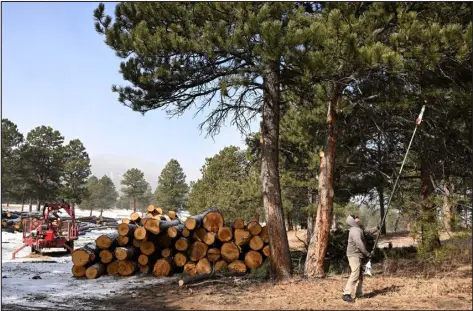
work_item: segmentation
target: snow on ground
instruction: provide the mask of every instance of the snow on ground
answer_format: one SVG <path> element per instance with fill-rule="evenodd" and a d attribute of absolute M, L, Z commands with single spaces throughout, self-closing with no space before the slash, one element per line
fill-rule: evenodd
<path fill-rule="evenodd" d="M 17 255 L 17 259 L 11 260 L 11 254 L 22 245 L 22 233 L 14 233 L 2 232 L 2 307 L 7 306 L 20 308 L 53 309 L 71 307 L 75 309 L 98 309 L 96 305 L 91 301 L 106 298 L 110 295 L 115 295 L 141 283 L 145 286 L 157 285 L 161 282 L 170 281 L 170 279 L 163 280 L 159 278 L 142 276 L 122 277 L 103 276 L 97 279 L 91 280 L 74 278 L 71 273 L 72 263 L 71 256 L 62 249 L 57 249 L 45 250 L 42 256 L 30 256 L 30 247 L 25 248 Z M 93 230 L 82 236 L 75 242 L 75 248 L 79 248 L 86 244 L 95 240 L 99 235 L 115 231 L 114 229 L 97 231 Z M 54 253 L 53 250 L 58 250 L 63 253 Z M 41 279 L 31 279 L 37 275 Z"/>

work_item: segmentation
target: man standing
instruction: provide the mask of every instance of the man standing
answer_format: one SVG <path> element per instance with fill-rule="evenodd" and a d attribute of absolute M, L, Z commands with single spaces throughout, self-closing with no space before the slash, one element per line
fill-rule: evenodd
<path fill-rule="evenodd" d="M 363 281 L 362 268 L 363 264 L 372 257 L 373 254 L 367 251 L 364 236 L 364 232 L 371 234 L 379 231 L 379 227 L 364 230 L 360 222 L 360 217 L 351 215 L 347 217 L 346 223 L 349 225 L 349 233 L 347 251 L 347 255 L 351 271 L 351 274 L 345 287 L 342 299 L 347 302 L 355 302 L 351 295 L 355 290 L 355 298 L 362 298 L 362 285 Z"/>

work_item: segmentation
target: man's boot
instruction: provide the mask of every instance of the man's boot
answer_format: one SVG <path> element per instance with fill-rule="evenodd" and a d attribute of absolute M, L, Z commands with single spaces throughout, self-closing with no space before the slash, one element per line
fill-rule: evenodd
<path fill-rule="evenodd" d="M 354 299 L 350 296 L 352 295 L 344 294 L 342 297 L 343 301 L 348 302 L 352 302 L 350 303 L 354 302 Z"/>

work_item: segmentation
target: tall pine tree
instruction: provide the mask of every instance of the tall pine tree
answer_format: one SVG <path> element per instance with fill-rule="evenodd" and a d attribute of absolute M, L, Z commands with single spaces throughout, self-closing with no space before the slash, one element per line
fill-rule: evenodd
<path fill-rule="evenodd" d="M 144 173 L 138 169 L 133 168 L 126 171 L 121 182 L 124 187 L 120 190 L 132 201 L 132 205 L 135 213 L 137 209 L 137 200 L 144 195 L 148 187 L 148 184 L 144 178 Z"/>
<path fill-rule="evenodd" d="M 185 180 L 186 176 L 184 173 L 182 168 L 177 160 L 171 159 L 166 165 L 162 171 L 158 179 L 158 184 L 155 193 L 156 206 L 171 210 L 177 210 L 183 208 L 185 205 L 186 196 L 189 188 Z"/>

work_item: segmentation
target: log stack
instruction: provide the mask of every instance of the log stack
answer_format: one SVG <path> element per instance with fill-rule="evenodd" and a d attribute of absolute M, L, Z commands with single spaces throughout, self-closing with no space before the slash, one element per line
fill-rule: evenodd
<path fill-rule="evenodd" d="M 95 242 L 74 251 L 72 255 L 73 264 L 72 273 L 75 277 L 97 278 L 103 275 L 115 275 L 128 276 L 138 273 L 150 273 L 156 276 L 170 276 L 175 273 L 184 273 L 191 276 L 226 270 L 238 273 L 245 273 L 262 265 L 264 259 L 270 256 L 269 249 L 269 238 L 266 228 L 255 221 L 245 223 L 241 218 L 227 224 L 217 208 L 213 207 L 199 214 L 182 221 L 173 210 L 164 215 L 163 210 L 150 205 L 147 209 L 147 213 L 133 213 L 119 224 L 116 233 L 99 236 Z"/>

